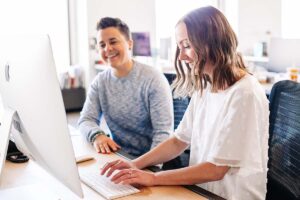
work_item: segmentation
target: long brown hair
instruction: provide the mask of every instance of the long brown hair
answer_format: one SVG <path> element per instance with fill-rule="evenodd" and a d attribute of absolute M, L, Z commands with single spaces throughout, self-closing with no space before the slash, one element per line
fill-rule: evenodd
<path fill-rule="evenodd" d="M 240 77 L 239 70 L 247 71 L 243 61 L 237 50 L 238 41 L 234 32 L 224 15 L 216 8 L 209 6 L 207 7 L 203 7 L 192 11 L 182 18 L 178 23 L 184 23 L 187 28 L 188 37 L 192 47 L 195 51 L 197 58 L 194 68 L 185 63 L 186 68 L 183 67 L 183 63 L 178 59 L 180 51 L 178 47 L 177 48 L 175 56 L 175 67 L 177 75 L 172 85 L 175 90 L 175 96 L 182 96 L 180 97 L 190 96 L 195 91 L 203 91 L 203 89 L 207 87 L 208 81 L 212 86 L 212 91 L 216 92 L 234 84 Z M 209 76 L 203 72 L 205 64 L 208 60 L 212 63 L 214 67 L 212 70 L 212 80 L 210 80 Z"/>

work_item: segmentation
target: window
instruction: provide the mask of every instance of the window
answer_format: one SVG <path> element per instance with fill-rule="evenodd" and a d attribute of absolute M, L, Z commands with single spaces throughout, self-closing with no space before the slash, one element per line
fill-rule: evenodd
<path fill-rule="evenodd" d="M 157 46 L 166 49 L 165 44 L 159 44 L 163 41 L 169 41 L 170 38 L 172 41 L 169 48 L 169 54 L 173 55 L 175 50 L 175 35 L 174 37 L 175 31 L 175 26 L 179 19 L 187 13 L 192 10 L 201 7 L 211 5 L 217 8 L 218 0 L 175 0 L 177 1 L 171 0 L 155 0 L 155 5 L 156 29 Z M 159 52 L 157 53 L 161 54 L 164 52 Z M 170 55 L 168 56 L 170 59 Z M 162 56 L 165 57 L 167 56 Z"/>
<path fill-rule="evenodd" d="M 300 38 L 300 28 L 298 20 L 300 19 L 300 14 L 299 10 L 300 6 L 300 1 L 298 0 L 283 0 L 281 1 L 282 7 L 282 37 L 285 38 L 293 38 L 295 39 Z"/>
<path fill-rule="evenodd" d="M 174 30 L 175 26 L 179 19 L 183 16 L 188 12 L 194 9 L 208 5 L 217 6 L 217 2 L 214 0 L 175 0 L 177 1 L 171 0 L 156 0 L 155 4 L 156 8 L 156 20 L 157 34 L 158 38 L 170 37 L 170 36 L 174 35 Z"/>
<path fill-rule="evenodd" d="M 70 64 L 69 40 L 68 23 L 68 0 L 28 0 L 24 1 L 20 0 L 10 0 L 8 1 L 1 1 L 0 6 L 0 21 L 1 33 L 8 34 L 10 33 L 15 34 L 49 34 L 52 44 L 53 52 L 56 65 L 58 71 L 64 71 Z"/>

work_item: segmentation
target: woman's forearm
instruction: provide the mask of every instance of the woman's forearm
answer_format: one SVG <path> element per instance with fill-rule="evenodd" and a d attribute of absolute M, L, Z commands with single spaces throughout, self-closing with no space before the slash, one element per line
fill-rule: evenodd
<path fill-rule="evenodd" d="M 175 137 L 171 137 L 157 146 L 149 152 L 138 158 L 133 161 L 134 165 L 138 167 L 137 168 L 141 169 L 146 167 L 163 163 L 172 159 L 179 155 L 187 148 L 188 144 L 184 143 L 184 142 L 179 140 Z"/>
<path fill-rule="evenodd" d="M 193 166 L 183 168 L 174 170 L 163 171 L 155 173 L 155 176 L 154 185 L 185 185 L 198 184 L 211 181 L 215 181 L 223 179 L 223 178 L 229 169 L 229 167 L 225 166 L 217 166 L 211 163 L 207 162 L 205 163 L 204 163 Z"/>

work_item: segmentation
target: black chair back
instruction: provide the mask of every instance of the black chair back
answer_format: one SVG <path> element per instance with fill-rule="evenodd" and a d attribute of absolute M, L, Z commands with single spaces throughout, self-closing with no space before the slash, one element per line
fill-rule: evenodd
<path fill-rule="evenodd" d="M 173 102 L 174 118 L 174 129 L 176 129 L 182 119 L 185 112 L 189 104 L 190 99 L 188 98 L 173 98 Z M 165 76 L 167 79 L 170 85 L 171 85 L 173 81 L 176 77 L 176 75 L 174 74 L 165 74 Z"/>
<path fill-rule="evenodd" d="M 182 119 L 185 112 L 189 104 L 190 98 L 173 98 L 173 102 L 174 120 L 174 131 L 178 126 L 179 124 Z M 188 166 L 189 162 L 190 151 L 191 150 L 187 149 L 179 156 L 174 159 L 163 164 L 163 165 L 162 169 L 167 170 L 171 169 L 175 169 L 184 167 Z M 175 74 L 165 74 L 165 76 L 167 79 L 170 85 L 171 85 L 176 76 Z"/>
<path fill-rule="evenodd" d="M 270 107 L 269 152 L 268 172 L 267 199 L 275 200 L 278 199 L 300 199 L 300 83 L 289 81 L 280 81 L 274 85 L 271 91 L 269 99 L 270 101 Z"/>

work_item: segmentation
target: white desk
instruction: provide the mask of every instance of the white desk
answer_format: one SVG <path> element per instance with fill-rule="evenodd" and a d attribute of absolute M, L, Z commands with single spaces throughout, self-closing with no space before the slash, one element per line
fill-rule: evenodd
<path fill-rule="evenodd" d="M 0 199 L 2 200 L 1 196 L 1 192 L 6 191 L 6 194 L 16 192 L 17 187 L 23 188 L 22 190 L 18 190 L 19 194 L 22 200 L 36 199 L 32 197 L 32 193 L 36 192 L 37 199 L 41 198 L 45 199 L 49 195 L 55 197 L 49 199 L 79 199 L 78 197 L 62 185 L 43 170 L 32 161 L 24 164 L 16 164 L 6 161 L 2 178 L 2 182 L 0 190 Z M 146 199 L 153 200 L 157 199 L 172 200 L 201 200 L 205 198 L 181 186 L 157 186 L 155 187 L 145 187 L 141 188 L 141 193 L 121 198 L 123 200 L 133 199 L 140 200 Z M 88 144 L 82 136 L 77 135 L 73 135 L 72 138 L 75 154 L 80 155 L 88 153 L 92 153 L 96 159 L 96 160 L 89 161 L 79 164 L 79 170 L 95 165 L 103 165 L 105 162 L 121 158 L 115 154 L 106 155 L 98 154 L 93 150 L 92 146 Z M 82 184 L 84 195 L 84 199 L 93 200 L 105 199 L 86 185 Z M 28 185 L 28 189 L 23 187 Z M 4 190 L 6 189 L 12 189 L 10 190 Z"/>

